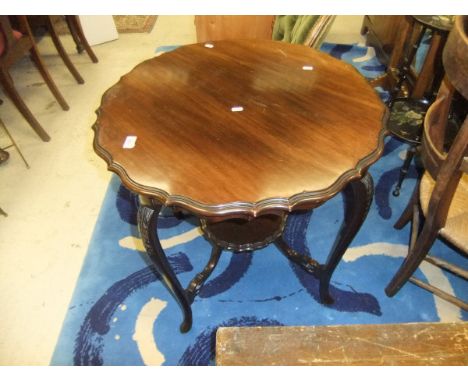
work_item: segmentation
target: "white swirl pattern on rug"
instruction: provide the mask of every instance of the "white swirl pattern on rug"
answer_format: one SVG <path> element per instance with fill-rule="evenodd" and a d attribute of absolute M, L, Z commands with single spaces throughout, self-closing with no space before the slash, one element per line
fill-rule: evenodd
<path fill-rule="evenodd" d="M 167 302 L 159 299 L 151 298 L 143 307 L 140 311 L 137 317 L 133 339 L 137 344 L 139 350 L 145 365 L 162 365 L 165 360 L 164 356 L 159 350 L 153 334 L 153 328 L 154 324 L 162 310 L 166 307 Z M 408 247 L 407 245 L 379 242 L 360 246 L 349 248 L 343 257 L 343 261 L 349 262 L 353 262 L 364 256 L 380 255 L 384 255 L 396 258 L 407 256 Z M 450 294 L 454 294 L 453 288 L 441 269 L 424 262 L 420 265 L 420 269 L 429 282 L 438 286 Z M 461 310 L 448 302 L 434 295 L 433 295 L 437 312 L 441 322 L 453 322 L 462 321 Z M 202 235 L 200 228 L 194 228 L 194 229 L 161 241 L 162 247 L 166 249 L 189 242 Z M 141 239 L 133 236 L 128 236 L 119 241 L 119 245 L 125 248 L 140 251 L 144 251 L 144 247 Z"/>

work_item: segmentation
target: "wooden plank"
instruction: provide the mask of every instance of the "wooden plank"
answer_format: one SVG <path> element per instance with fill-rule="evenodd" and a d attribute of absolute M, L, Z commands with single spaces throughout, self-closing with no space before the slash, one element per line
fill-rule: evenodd
<path fill-rule="evenodd" d="M 370 365 L 468 365 L 468 323 L 417 323 L 370 325 L 324 326 L 292 327 L 233 327 L 219 328 L 216 337 L 216 364 L 220 366 L 251 365 Z"/>

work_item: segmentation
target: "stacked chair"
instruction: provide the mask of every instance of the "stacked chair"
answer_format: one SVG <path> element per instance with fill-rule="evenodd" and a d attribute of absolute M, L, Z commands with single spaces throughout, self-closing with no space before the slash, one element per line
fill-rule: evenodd
<path fill-rule="evenodd" d="M 467 311 L 468 307 L 467 303 L 438 288 L 411 276 L 424 260 L 467 280 L 468 272 L 448 261 L 428 254 L 435 240 L 440 237 L 464 253 L 468 253 L 468 118 L 466 118 L 468 93 L 468 16 L 457 16 L 454 26 L 449 36 L 443 52 L 443 61 L 445 76 L 439 89 L 436 100 L 429 108 L 425 116 L 421 152 L 425 172 L 407 207 L 395 225 L 396 228 L 401 228 L 412 220 L 412 229 L 408 255 L 384 291 L 389 297 L 394 296 L 408 280 Z M 449 142 L 447 124 L 455 101 L 462 102 L 461 110 L 465 118 L 453 140 Z"/>
<path fill-rule="evenodd" d="M 46 84 L 63 110 L 68 110 L 69 106 L 60 92 L 48 71 L 40 54 L 28 21 L 27 16 L 17 16 L 13 17 L 15 26 L 13 28 L 9 16 L 0 16 L 0 83 L 4 89 L 5 93 L 37 134 L 44 141 L 49 141 L 50 137 L 32 113 L 17 90 L 10 72 L 10 68 L 21 60 L 24 56 L 29 55 L 43 78 Z M 86 50 L 93 62 L 97 62 L 97 59 L 88 44 L 82 30 L 77 16 L 65 16 L 69 28 L 78 50 Z M 54 27 L 52 16 L 46 16 L 45 21 L 47 28 L 58 51 L 64 62 L 79 84 L 85 82 L 71 62 L 62 45 Z"/>
<path fill-rule="evenodd" d="M 385 74 L 371 81 L 372 86 L 382 86 L 390 91 L 386 102 L 391 112 L 387 127 L 388 131 L 395 137 L 409 145 L 406 156 L 401 168 L 398 181 L 393 192 L 394 197 L 399 196 L 401 187 L 421 143 L 423 121 L 429 105 L 434 99 L 444 74 L 442 63 L 442 52 L 446 42 L 448 34 L 453 27 L 453 16 L 406 16 L 402 19 L 389 64 L 388 68 Z M 423 43 L 428 39 L 427 51 L 422 60 L 419 72 L 416 68 L 416 58 L 419 52 L 423 53 Z"/>

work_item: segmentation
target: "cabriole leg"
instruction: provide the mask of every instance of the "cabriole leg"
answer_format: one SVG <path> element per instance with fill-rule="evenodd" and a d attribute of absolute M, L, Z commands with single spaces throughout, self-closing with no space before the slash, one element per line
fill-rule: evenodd
<path fill-rule="evenodd" d="M 362 225 L 366 217 L 369 210 L 373 195 L 373 180 L 368 172 L 366 175 L 360 179 L 349 183 L 343 191 L 345 205 L 344 220 L 341 226 L 334 244 L 326 262 L 320 269 L 320 296 L 322 303 L 331 304 L 333 300 L 329 292 L 329 286 L 332 275 L 342 257 Z"/>
<path fill-rule="evenodd" d="M 186 292 L 182 287 L 168 261 L 160 242 L 157 232 L 157 226 L 158 216 L 162 206 L 158 205 L 150 206 L 141 204 L 138 213 L 138 225 L 143 243 L 150 259 L 160 274 L 163 280 L 174 296 L 176 300 L 180 305 L 182 309 L 184 318 L 179 330 L 184 333 L 190 330 L 192 325 L 192 313 L 189 301 Z"/>

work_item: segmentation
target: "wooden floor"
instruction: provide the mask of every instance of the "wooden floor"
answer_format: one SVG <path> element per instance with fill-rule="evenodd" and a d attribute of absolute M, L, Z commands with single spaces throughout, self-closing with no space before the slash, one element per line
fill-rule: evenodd
<path fill-rule="evenodd" d="M 468 323 L 409 323 L 403 324 L 368 325 L 289 327 L 231 327 L 218 329 L 216 339 L 216 364 L 220 366 L 251 365 L 417 365 L 468 365 Z"/>

